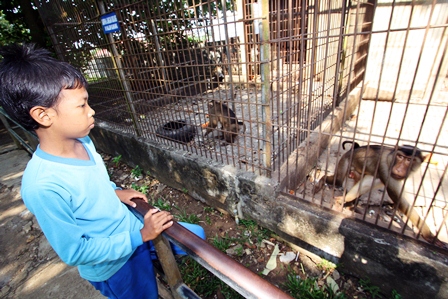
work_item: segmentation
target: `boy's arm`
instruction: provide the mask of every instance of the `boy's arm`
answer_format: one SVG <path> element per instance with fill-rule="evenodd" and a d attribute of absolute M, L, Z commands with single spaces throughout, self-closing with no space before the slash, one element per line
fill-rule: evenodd
<path fill-rule="evenodd" d="M 79 265 L 91 265 L 119 259 L 131 253 L 134 248 L 142 243 L 141 235 L 139 229 L 131 232 L 126 231 L 109 235 L 107 234 L 103 237 L 89 237 L 78 222 L 87 220 L 83 219 L 76 219 L 70 207 L 70 195 L 63 189 L 55 190 L 55 186 L 48 187 L 39 185 L 39 188 L 29 188 L 22 190 L 22 195 L 26 205 L 31 212 L 35 215 L 41 228 L 49 242 L 58 255 L 66 264 L 74 266 Z M 100 236 L 102 229 L 100 222 L 95 223 L 98 227 L 93 228 Z M 140 241 L 136 244 L 135 242 L 136 238 Z"/>

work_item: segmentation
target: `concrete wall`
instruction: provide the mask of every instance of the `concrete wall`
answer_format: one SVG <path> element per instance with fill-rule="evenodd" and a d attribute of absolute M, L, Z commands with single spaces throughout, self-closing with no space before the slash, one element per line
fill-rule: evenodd
<path fill-rule="evenodd" d="M 123 161 L 132 166 L 138 165 L 165 184 L 178 189 L 186 188 L 193 197 L 211 206 L 235 215 L 238 205 L 244 216 L 254 219 L 261 225 L 271 230 L 286 240 L 291 242 L 326 259 L 343 265 L 343 270 L 362 278 L 370 278 L 373 284 L 388 292 L 395 288 L 405 298 L 448 298 L 448 256 L 437 249 L 379 229 L 323 209 L 312 204 L 278 194 L 278 184 L 271 179 L 246 172 L 240 171 L 231 166 L 223 165 L 192 154 L 188 154 L 134 137 L 113 129 L 98 120 L 97 126 L 90 134 L 98 149 L 115 156 L 122 155 Z"/>
<path fill-rule="evenodd" d="M 430 88 L 435 82 L 439 68 L 443 62 L 445 54 L 448 32 L 444 26 L 448 17 L 448 1 L 419 1 L 411 5 L 410 1 L 396 1 L 393 9 L 392 1 L 382 0 L 377 3 L 373 24 L 366 75 L 365 80 L 370 82 L 365 98 L 374 100 L 377 96 L 381 100 L 392 100 L 394 89 L 398 98 L 406 99 L 411 91 L 413 97 L 429 96 Z M 447 69 L 445 64 L 440 73 L 444 77 Z M 427 28 L 428 24 L 435 27 Z"/>

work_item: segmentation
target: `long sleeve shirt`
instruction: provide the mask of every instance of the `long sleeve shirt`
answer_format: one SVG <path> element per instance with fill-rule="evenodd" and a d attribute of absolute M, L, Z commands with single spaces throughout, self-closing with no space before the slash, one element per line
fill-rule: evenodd
<path fill-rule="evenodd" d="M 52 247 L 62 260 L 69 265 L 77 266 L 81 277 L 93 281 L 103 281 L 109 278 L 121 268 L 137 247 L 143 243 L 140 232 L 143 224 L 119 199 L 115 192 L 117 188 L 115 184 L 110 181 L 106 168 L 89 137 L 80 139 L 88 153 L 90 160 L 83 160 L 54 156 L 42 151 L 39 146 L 28 164 L 23 176 L 21 194 L 27 208 L 35 215 L 42 230 Z"/>

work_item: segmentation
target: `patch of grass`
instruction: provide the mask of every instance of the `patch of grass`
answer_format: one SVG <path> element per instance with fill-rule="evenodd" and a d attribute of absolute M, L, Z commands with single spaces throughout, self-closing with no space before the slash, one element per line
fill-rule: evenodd
<path fill-rule="evenodd" d="M 209 213 L 213 213 L 214 212 L 214 208 L 206 206 L 206 207 L 203 208 L 204 212 Z"/>
<path fill-rule="evenodd" d="M 213 246 L 220 250 L 220 251 L 224 252 L 229 248 L 231 241 L 229 238 L 221 238 L 217 236 L 215 236 L 212 240 L 212 242 Z"/>
<path fill-rule="evenodd" d="M 218 289 L 225 299 L 241 299 L 245 297 L 243 297 L 203 267 L 195 261 L 189 257 L 187 257 L 182 260 L 182 263 L 179 268 L 184 282 L 187 285 L 198 295 L 203 298 L 210 297 L 217 293 Z"/>
<path fill-rule="evenodd" d="M 260 242 L 264 239 L 268 239 L 271 233 L 269 230 L 261 227 L 253 220 L 241 219 L 239 223 L 240 223 L 240 225 L 244 227 L 250 234 L 252 236 L 257 239 L 257 243 L 262 243 Z"/>
<path fill-rule="evenodd" d="M 167 211 L 171 211 L 171 207 L 169 203 L 166 203 L 163 199 L 159 197 L 155 202 L 154 200 L 153 206 L 159 208 L 161 210 Z"/>
<path fill-rule="evenodd" d="M 288 291 L 291 296 L 297 299 L 301 298 L 314 299 L 347 299 L 346 295 L 342 293 L 334 293 L 330 287 L 326 285 L 320 287 L 317 282 L 317 278 L 311 278 L 301 279 L 299 276 L 292 272 L 287 274 L 287 279 L 283 287 Z"/>
<path fill-rule="evenodd" d="M 136 165 L 131 171 L 131 175 L 133 178 L 137 178 L 141 176 L 142 176 L 143 170 L 138 166 L 140 165 Z"/>
<path fill-rule="evenodd" d="M 333 263 L 327 260 L 323 259 L 316 265 L 319 269 L 320 269 L 324 271 L 329 272 L 337 268 L 337 266 Z"/>
<path fill-rule="evenodd" d="M 245 239 L 241 238 L 236 238 L 228 237 L 226 233 L 226 236 L 222 237 L 220 237 L 216 235 L 211 240 L 212 245 L 219 250 L 223 252 L 224 252 L 232 246 L 234 246 L 238 244 L 242 244 L 241 245 L 245 242 Z M 241 256 L 244 254 L 244 250 L 243 246 L 240 247 L 242 248 L 236 248 L 235 251 L 235 255 L 237 256 Z"/>
<path fill-rule="evenodd" d="M 149 187 L 147 186 L 140 186 L 137 184 L 133 182 L 131 185 L 131 188 L 144 194 L 147 194 L 149 189 Z"/>
<path fill-rule="evenodd" d="M 180 214 L 174 216 L 178 219 L 178 221 L 194 224 L 198 224 L 200 220 L 200 219 L 197 215 L 193 214 L 187 214 L 187 213 L 184 209 L 180 210 Z"/>
<path fill-rule="evenodd" d="M 391 298 L 392 299 L 402 299 L 402 296 L 394 289 L 393 291 L 392 289 Z"/>
<path fill-rule="evenodd" d="M 120 162 L 122 158 L 122 155 L 117 156 L 112 158 L 112 162 L 116 165 L 114 166 L 118 166 L 118 165 Z"/>
<path fill-rule="evenodd" d="M 361 287 L 364 291 L 369 292 L 372 297 L 372 298 L 376 298 L 380 296 L 380 291 L 379 287 L 372 285 L 369 278 L 365 278 L 367 279 L 361 279 L 360 278 L 359 283 Z"/>

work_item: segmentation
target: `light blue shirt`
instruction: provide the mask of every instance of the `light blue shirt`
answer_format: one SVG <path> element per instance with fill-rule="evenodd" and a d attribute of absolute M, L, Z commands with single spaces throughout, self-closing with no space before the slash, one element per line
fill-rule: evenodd
<path fill-rule="evenodd" d="M 53 156 L 43 151 L 38 147 L 28 164 L 23 176 L 21 194 L 27 208 L 35 215 L 42 230 L 53 248 L 62 260 L 69 265 L 77 266 L 81 277 L 93 281 L 103 281 L 108 279 L 123 266 L 136 248 L 143 243 L 140 232 L 143 225 L 125 205 L 121 203 L 115 192 L 116 186 L 109 178 L 106 168 L 101 157 L 96 151 L 90 137 L 80 139 L 88 153 L 90 160 L 83 160 Z"/>

